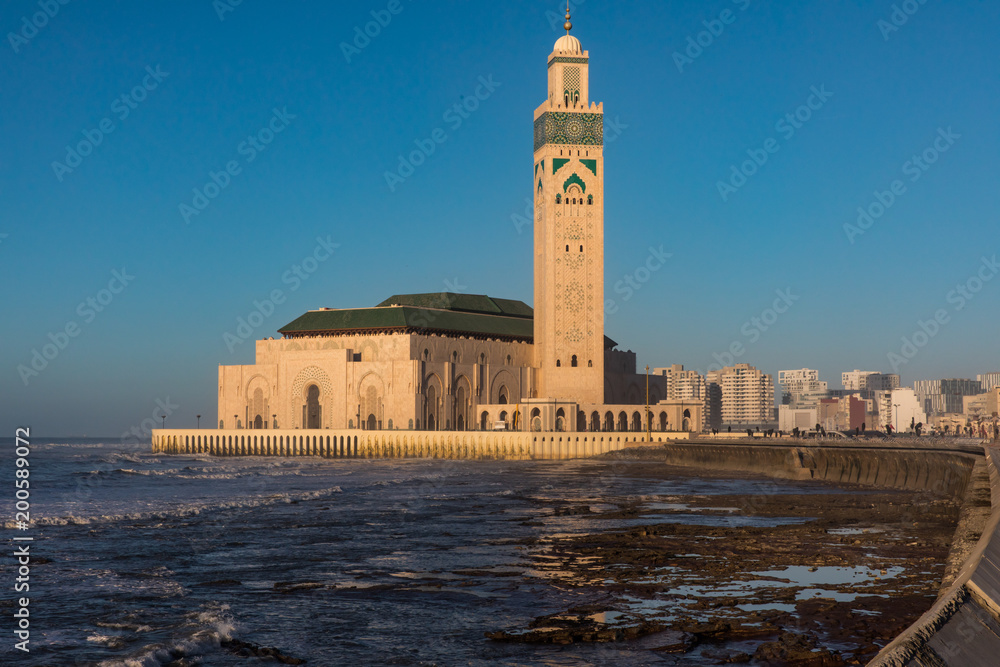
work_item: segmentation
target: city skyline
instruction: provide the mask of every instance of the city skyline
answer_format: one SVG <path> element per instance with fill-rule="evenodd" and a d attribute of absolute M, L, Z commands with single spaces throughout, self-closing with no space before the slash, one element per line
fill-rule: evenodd
<path fill-rule="evenodd" d="M 8 428 L 28 422 L 41 434 L 116 435 L 171 405 L 167 426 L 209 425 L 214 417 L 217 364 L 249 363 L 255 343 L 310 309 L 370 306 L 400 292 L 452 291 L 531 301 L 530 181 L 523 176 L 530 151 L 531 109 L 546 87 L 537 67 L 561 29 L 560 3 L 468 7 L 387 2 L 342 11 L 313 6 L 293 16 L 272 8 L 186 3 L 175 10 L 65 5 L 29 38 L 9 39 L 0 76 L 8 89 L 23 91 L 0 122 L 10 143 L 2 200 L 10 216 L 0 230 L 0 255 L 7 284 L 24 285 L 8 306 L 20 325 L 3 340 Z M 574 31 L 594 57 L 592 84 L 605 103 L 608 176 L 606 187 L 605 331 L 637 352 L 640 368 L 678 364 L 703 373 L 731 357 L 776 377 L 780 368 L 817 368 L 828 381 L 853 368 L 901 374 L 904 387 L 922 379 L 974 377 L 998 370 L 991 334 L 1000 298 L 988 236 L 997 201 L 989 180 L 997 155 L 995 46 L 998 9 L 975 3 L 925 5 L 891 31 L 892 2 L 869 8 L 765 8 L 746 2 L 620 8 L 591 1 L 574 8 Z M 14 35 L 38 5 L 17 2 L 2 25 Z M 33 351 L 53 344 L 56 355 L 32 368 Z M 88 155 L 70 155 L 82 142 L 95 144 Z"/>

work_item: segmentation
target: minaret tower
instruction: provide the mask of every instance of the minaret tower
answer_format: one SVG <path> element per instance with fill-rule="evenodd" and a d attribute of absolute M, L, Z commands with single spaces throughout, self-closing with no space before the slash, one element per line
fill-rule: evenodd
<path fill-rule="evenodd" d="M 582 50 L 581 42 L 569 33 L 572 28 L 568 3 L 564 35 L 558 39 L 548 59 L 548 99 L 534 113 L 534 341 L 535 367 L 539 369 L 538 398 L 598 404 L 604 403 L 603 147 L 603 105 L 589 103 L 589 53 Z"/>

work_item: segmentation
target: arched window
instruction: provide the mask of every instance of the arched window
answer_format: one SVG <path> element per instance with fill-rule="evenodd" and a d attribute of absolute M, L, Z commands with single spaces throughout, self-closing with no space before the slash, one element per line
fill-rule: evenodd
<path fill-rule="evenodd" d="M 593 203 L 593 195 L 588 195 L 587 203 L 588 205 L 592 205 Z"/>
<path fill-rule="evenodd" d="M 511 365 L 511 356 L 509 355 L 507 355 L 506 359 L 506 363 L 508 366 Z"/>
<path fill-rule="evenodd" d="M 555 200 L 556 204 L 561 204 L 562 202 L 561 194 L 557 194 Z"/>
<path fill-rule="evenodd" d="M 578 365 L 578 360 L 577 355 L 573 355 L 571 361 L 571 366 L 573 367 L 577 367 Z"/>
<path fill-rule="evenodd" d="M 558 360 L 557 358 L 556 365 L 557 367 L 561 367 L 561 360 Z"/>
<path fill-rule="evenodd" d="M 592 360 L 588 360 L 588 367 L 593 367 L 593 365 Z"/>
<path fill-rule="evenodd" d="M 565 251 L 567 252 L 569 251 L 569 247 L 568 243 L 565 247 Z"/>
<path fill-rule="evenodd" d="M 423 359 L 424 361 L 428 361 L 429 359 L 429 350 L 427 349 L 426 348 L 423 352 Z"/>
<path fill-rule="evenodd" d="M 583 245 L 580 245 L 579 248 L 579 252 L 583 253 Z"/>
<path fill-rule="evenodd" d="M 452 358 L 453 363 L 458 363 L 458 353 L 457 351 L 453 351 Z"/>

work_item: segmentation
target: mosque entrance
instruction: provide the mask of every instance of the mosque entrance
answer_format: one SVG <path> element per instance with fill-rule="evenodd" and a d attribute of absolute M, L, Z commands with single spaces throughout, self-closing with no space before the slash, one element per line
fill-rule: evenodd
<path fill-rule="evenodd" d="M 308 429 L 319 429 L 321 421 L 321 407 L 319 403 L 319 398 L 320 392 L 319 387 L 315 385 L 311 385 L 308 389 L 307 396 L 307 402 L 305 408 L 306 418 L 304 427 Z"/>
<path fill-rule="evenodd" d="M 265 426 L 263 426 L 263 421 L 261 415 L 257 415 L 254 421 L 253 426 L 254 429 L 261 429 Z"/>

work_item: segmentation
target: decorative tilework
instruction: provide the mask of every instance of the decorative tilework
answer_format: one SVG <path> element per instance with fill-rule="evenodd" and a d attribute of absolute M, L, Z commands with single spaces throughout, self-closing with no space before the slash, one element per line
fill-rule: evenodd
<path fill-rule="evenodd" d="M 564 183 L 564 192 L 566 192 L 570 186 L 574 183 L 580 186 L 580 187 L 585 194 L 586 190 L 586 185 L 582 179 L 574 172 Z"/>
<path fill-rule="evenodd" d="M 590 169 L 595 176 L 597 176 L 597 160 L 591 159 L 582 159 L 581 162 L 586 168 Z"/>
<path fill-rule="evenodd" d="M 603 145 L 603 114 L 595 113 L 545 112 L 534 122 L 534 151 L 547 144 L 578 145 Z"/>
<path fill-rule="evenodd" d="M 550 67 L 554 64 L 558 63 L 571 64 L 588 64 L 588 58 L 582 57 L 557 57 L 548 62 L 548 66 Z"/>
<path fill-rule="evenodd" d="M 572 97 L 574 93 L 580 93 L 580 69 L 577 67 L 566 67 L 563 71 L 563 75 L 564 91 Z"/>
<path fill-rule="evenodd" d="M 561 168 L 570 161 L 570 159 L 554 158 L 552 162 L 553 162 L 553 174 L 557 173 L 559 170 Z"/>

